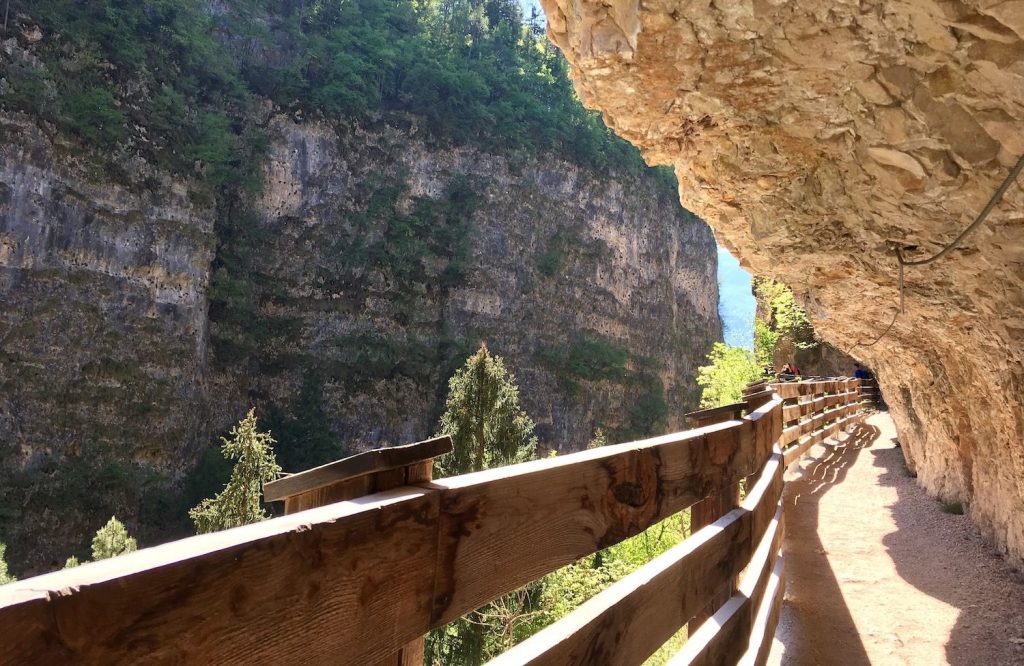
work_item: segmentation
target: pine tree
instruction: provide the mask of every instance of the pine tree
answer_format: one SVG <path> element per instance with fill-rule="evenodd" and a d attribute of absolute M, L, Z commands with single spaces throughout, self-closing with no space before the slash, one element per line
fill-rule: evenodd
<path fill-rule="evenodd" d="M 454 451 L 435 462 L 435 477 L 450 476 L 524 461 L 536 456 L 537 438 L 533 435 L 534 423 L 519 405 L 515 377 L 507 371 L 501 357 L 493 356 L 484 344 L 450 380 L 445 412 L 441 417 L 440 434 L 451 435 Z M 529 635 L 527 619 L 543 585 L 535 581 L 522 589 L 503 596 L 468 615 L 430 633 L 426 641 L 427 662 L 464 666 L 482 663 Z"/>
<path fill-rule="evenodd" d="M 0 586 L 15 581 L 15 577 L 9 573 L 7 564 L 5 558 L 6 545 L 0 542 Z"/>
<path fill-rule="evenodd" d="M 129 535 L 124 524 L 112 516 L 108 523 L 97 531 L 92 541 L 92 554 L 94 560 L 98 560 L 110 558 L 137 550 L 137 540 Z"/>
<path fill-rule="evenodd" d="M 519 405 L 517 388 L 514 375 L 507 371 L 502 358 L 490 354 L 485 344 L 450 379 L 446 408 L 440 420 L 440 434 L 451 435 L 453 442 L 453 452 L 437 461 L 435 471 L 438 477 L 450 476 L 525 461 L 535 456 L 537 440 L 533 433 L 534 423 Z"/>
<path fill-rule="evenodd" d="M 236 461 L 229 481 L 223 490 L 211 499 L 207 498 L 188 512 L 199 534 L 208 533 L 261 521 L 267 518 L 260 501 L 263 483 L 273 480 L 282 471 L 276 461 L 272 446 L 274 441 L 269 432 L 258 432 L 254 410 L 250 409 L 247 415 L 231 432 L 231 438 L 222 438 L 222 452 L 227 459 Z"/>

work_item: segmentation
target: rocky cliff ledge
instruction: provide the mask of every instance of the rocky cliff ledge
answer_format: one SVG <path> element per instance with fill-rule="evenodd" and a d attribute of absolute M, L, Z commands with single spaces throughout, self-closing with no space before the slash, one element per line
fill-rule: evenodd
<path fill-rule="evenodd" d="M 218 377 L 240 410 L 250 400 L 302 419 L 303 408 L 323 409 L 330 416 L 331 436 L 353 448 L 400 444 L 424 437 L 434 429 L 449 375 L 482 341 L 505 358 L 519 380 L 524 407 L 537 422 L 542 445 L 564 451 L 584 448 L 598 426 L 614 437 L 633 437 L 681 424 L 681 414 L 697 403 L 696 368 L 722 331 L 717 312 L 715 244 L 707 225 L 675 205 L 671 191 L 649 176 L 602 175 L 561 160 L 496 155 L 467 147 L 432 147 L 395 126 L 366 131 L 276 117 L 267 126 L 273 146 L 265 173 L 266 185 L 246 226 L 244 244 L 229 239 L 221 254 L 240 254 L 249 271 L 242 278 L 253 287 L 259 319 L 271 333 L 263 339 L 251 339 L 251 320 L 234 327 L 215 299 L 211 330 Z M 222 274 L 213 274 L 215 296 Z"/>
<path fill-rule="evenodd" d="M 754 272 L 784 280 L 802 297 L 821 336 L 843 350 L 875 339 L 888 325 L 897 306 L 897 267 L 889 242 L 913 247 L 908 258 L 928 257 L 953 238 L 978 213 L 1024 149 L 1024 3 L 1018 1 L 812 2 L 757 0 L 733 2 L 542 0 L 548 19 L 548 34 L 572 62 L 577 88 L 585 104 L 602 110 L 609 125 L 640 148 L 651 163 L 675 164 L 683 204 L 706 219 Z M 1020 563 L 1024 556 L 1024 198 L 1020 185 L 1014 185 L 988 222 L 945 260 L 907 272 L 906 310 L 879 344 L 852 350 L 876 369 L 909 460 L 923 486 L 939 497 L 966 501 L 980 530 Z"/>
<path fill-rule="evenodd" d="M 546 447 L 565 450 L 584 448 L 598 426 L 622 439 L 681 425 L 679 415 L 696 405 L 695 369 L 720 334 L 713 236 L 705 224 L 679 207 L 671 188 L 652 173 L 607 175 L 550 156 L 498 155 L 471 148 L 431 146 L 415 137 L 415 118 L 401 128 L 383 123 L 371 130 L 277 116 L 260 119 L 270 142 L 261 194 L 213 207 L 188 186 L 139 161 L 119 176 L 96 171 L 74 145 L 46 125 L 21 114 L 0 114 L 0 504 L 0 536 L 19 575 L 60 566 L 114 512 L 147 542 L 180 530 L 187 507 L 214 487 L 217 455 L 202 455 L 252 404 L 275 436 L 283 465 L 293 471 L 363 448 L 411 442 L 433 434 L 451 372 L 482 340 L 504 357 L 519 379 L 522 398 Z"/>

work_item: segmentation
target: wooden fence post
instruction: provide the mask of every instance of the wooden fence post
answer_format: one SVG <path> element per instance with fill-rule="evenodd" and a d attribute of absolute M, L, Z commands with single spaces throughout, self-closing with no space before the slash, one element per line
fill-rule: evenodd
<path fill-rule="evenodd" d="M 362 453 L 309 470 L 287 476 L 264 485 L 265 501 L 284 501 L 287 514 L 388 490 L 399 486 L 432 482 L 433 459 L 452 450 L 452 441 L 448 435 L 404 446 L 378 449 Z M 410 642 L 388 657 L 377 662 L 374 666 L 422 666 L 424 651 L 424 636 Z"/>
<path fill-rule="evenodd" d="M 721 518 L 739 504 L 739 485 L 732 485 L 691 506 L 691 534 Z M 698 428 L 740 418 L 748 403 L 742 402 L 690 413 L 685 416 L 691 427 Z M 716 609 L 727 602 L 735 590 L 735 580 L 733 586 L 724 590 L 713 598 L 711 603 L 694 617 L 688 624 L 688 631 L 690 635 L 714 613 Z"/>

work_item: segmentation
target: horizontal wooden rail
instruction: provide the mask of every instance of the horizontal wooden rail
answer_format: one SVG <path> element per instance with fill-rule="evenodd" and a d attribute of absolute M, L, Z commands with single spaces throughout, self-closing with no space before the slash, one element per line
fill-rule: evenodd
<path fill-rule="evenodd" d="M 675 633 L 750 564 L 752 554 L 768 528 L 780 519 L 783 463 L 781 452 L 776 452 L 763 468 L 760 478 L 739 507 L 596 596 L 558 622 L 541 631 L 490 662 L 490 666 L 510 666 L 523 664 L 555 666 L 601 664 L 641 664 Z"/>
<path fill-rule="evenodd" d="M 366 454 L 268 484 L 267 495 L 290 501 L 289 510 L 400 484 L 392 489 L 297 512 L 257 524 L 183 540 L 0 587 L 0 663 L 57 663 L 378 664 L 387 661 L 428 632 L 555 570 L 623 540 L 684 509 L 729 494 L 744 480 L 749 492 L 740 505 L 551 626 L 495 660 L 495 664 L 640 664 L 686 623 L 714 614 L 693 633 L 672 664 L 762 663 L 777 620 L 782 591 L 780 545 L 784 528 L 780 502 L 784 469 L 812 447 L 861 418 L 859 382 L 842 378 L 749 386 L 742 403 L 692 414 L 695 424 L 723 418 L 730 420 L 683 432 L 434 481 L 420 469 L 451 446 L 447 440 L 429 440 L 410 448 Z"/>
<path fill-rule="evenodd" d="M 367 664 L 386 657 L 417 637 L 547 573 L 626 538 L 759 470 L 781 431 L 781 404 L 777 399 L 745 418 L 689 431 L 400 488 L 209 535 L 204 535 L 0 587 L 0 624 L 5 627 L 5 639 L 0 645 L 0 663 L 143 663 L 161 661 L 228 664 L 262 662 Z"/>
<path fill-rule="evenodd" d="M 787 466 L 798 459 L 813 446 L 836 434 L 862 418 L 861 408 L 860 379 L 834 379 L 784 383 L 772 385 L 784 399 L 783 414 L 784 427 L 780 440 Z"/>

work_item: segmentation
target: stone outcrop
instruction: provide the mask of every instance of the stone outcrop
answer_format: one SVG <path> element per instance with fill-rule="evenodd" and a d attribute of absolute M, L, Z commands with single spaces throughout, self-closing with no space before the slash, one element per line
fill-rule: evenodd
<path fill-rule="evenodd" d="M 548 35 L 570 60 L 578 92 L 586 105 L 602 110 L 609 125 L 641 149 L 650 163 L 675 165 L 683 204 L 703 217 L 755 273 L 780 279 L 794 287 L 824 339 L 870 364 L 877 372 L 906 453 L 922 485 L 939 498 L 964 500 L 981 531 L 1020 564 L 1024 553 L 1024 196 L 1018 182 L 985 224 L 957 250 L 935 264 L 906 271 L 906 308 L 880 342 L 868 347 L 890 324 L 898 307 L 897 267 L 890 243 L 907 247 L 908 259 L 930 256 L 950 241 L 979 212 L 1024 149 L 1024 3 L 1014 0 L 920 0 L 900 2 L 846 2 L 626 0 L 542 0 L 548 19 Z"/>
<path fill-rule="evenodd" d="M 405 128 L 380 123 L 373 131 L 275 116 L 262 119 L 271 142 L 261 195 L 214 210 L 192 188 L 142 163 L 131 165 L 129 183 L 95 171 L 54 129 L 22 115 L 0 113 L 0 496 L 0 540 L 8 544 L 8 560 L 19 575 L 59 567 L 72 552 L 82 556 L 90 534 L 114 513 L 146 544 L 187 529 L 186 508 L 210 491 L 211 471 L 196 462 L 254 404 L 263 426 L 272 428 L 284 461 L 414 441 L 433 434 L 451 371 L 482 341 L 504 356 L 519 380 L 523 404 L 538 423 L 542 446 L 564 450 L 583 448 L 600 425 L 613 437 L 680 425 L 679 415 L 696 405 L 695 369 L 722 331 L 717 312 L 714 240 L 707 225 L 679 208 L 672 191 L 651 174 L 600 174 L 551 156 L 497 155 L 471 148 L 430 146 Z"/>
<path fill-rule="evenodd" d="M 263 313 L 292 322 L 298 332 L 257 345 L 252 355 L 263 369 L 239 379 L 233 371 L 226 381 L 240 411 L 250 399 L 294 412 L 289 406 L 311 380 L 332 420 L 332 434 L 353 449 L 412 442 L 433 432 L 450 373 L 481 341 L 505 358 L 520 384 L 523 405 L 538 424 L 542 446 L 563 451 L 583 449 L 599 426 L 613 437 L 634 437 L 654 429 L 682 426 L 681 415 L 697 404 L 696 369 L 714 341 L 720 339 L 714 239 L 706 225 L 674 204 L 672 193 L 650 178 L 602 175 L 558 159 L 509 158 L 468 147 L 432 147 L 396 127 L 349 131 L 326 123 L 301 123 L 279 116 L 268 125 L 273 147 L 266 170 L 266 186 L 256 206 L 260 242 L 246 251 L 260 259 L 260 281 L 275 285 Z M 394 249 L 396 232 L 414 235 L 428 247 L 418 249 L 423 270 L 373 240 L 385 237 Z M 426 231 L 453 221 L 467 224 L 453 238 Z M 215 315 L 212 330 L 217 341 L 221 327 Z"/>

